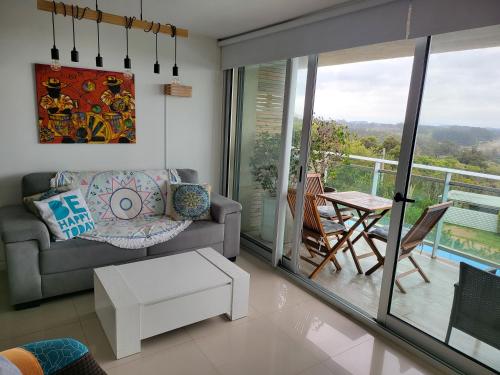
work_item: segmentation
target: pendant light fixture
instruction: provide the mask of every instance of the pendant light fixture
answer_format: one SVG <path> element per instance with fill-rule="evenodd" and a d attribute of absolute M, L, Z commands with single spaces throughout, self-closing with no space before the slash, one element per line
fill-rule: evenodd
<path fill-rule="evenodd" d="M 96 21 L 97 27 L 97 40 L 98 54 L 96 57 L 96 66 L 99 67 L 103 67 L 103 59 L 101 55 L 100 54 L 100 24 L 102 20 L 102 11 L 99 10 L 98 5 L 98 0 L 96 0 L 96 7 L 97 17 Z"/>
<path fill-rule="evenodd" d="M 50 66 L 53 71 L 58 71 L 62 68 L 61 67 L 59 60 L 59 51 L 56 46 L 55 35 L 55 26 L 54 17 L 56 13 L 57 15 L 57 8 L 56 3 L 57 2 L 53 1 L 53 9 L 51 14 L 52 24 L 53 48 L 52 46 L 51 53 L 51 64 Z"/>
<path fill-rule="evenodd" d="M 156 32 L 154 30 L 153 32 L 155 35 L 155 51 L 156 61 L 154 65 L 154 73 L 156 74 L 160 74 L 160 65 L 158 61 L 158 32 L 160 31 L 161 25 L 159 22 L 158 25 Z"/>
<path fill-rule="evenodd" d="M 129 30 L 132 26 L 133 22 L 135 19 L 135 17 L 130 17 L 124 16 L 125 22 L 126 44 L 126 56 L 124 59 L 124 66 L 125 70 L 124 74 L 124 78 L 129 80 L 133 78 L 133 74 L 131 71 L 131 60 L 128 54 L 129 50 L 129 45 L 128 32 Z"/>
<path fill-rule="evenodd" d="M 173 77 L 173 83 L 179 84 L 179 69 L 176 63 L 177 53 L 177 32 L 176 27 L 172 25 L 171 27 L 172 29 L 172 36 L 174 39 L 174 65 L 172 69 Z"/>
<path fill-rule="evenodd" d="M 75 30 L 75 18 L 80 19 L 78 20 L 82 19 L 85 14 L 87 8 L 84 8 L 83 11 L 81 18 L 79 18 L 79 12 L 80 10 L 78 6 L 72 6 L 71 5 L 72 25 L 72 30 L 73 44 L 73 48 L 71 52 L 71 61 L 74 62 L 78 62 L 79 60 L 79 54 L 77 50 L 76 51 Z M 76 7 L 76 16 L 75 13 L 75 7 Z"/>

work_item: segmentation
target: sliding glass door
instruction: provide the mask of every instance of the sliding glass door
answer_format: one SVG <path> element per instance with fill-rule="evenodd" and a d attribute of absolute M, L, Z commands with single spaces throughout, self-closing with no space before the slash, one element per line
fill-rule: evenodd
<path fill-rule="evenodd" d="M 346 231 L 353 229 L 349 234 L 339 232 L 333 235 L 321 236 L 314 227 L 314 214 L 311 210 L 306 217 L 308 229 L 302 232 L 298 255 L 298 272 L 333 295 L 356 307 L 365 314 L 375 317 L 378 309 L 381 280 L 381 272 L 368 277 L 362 274 L 376 262 L 376 257 L 363 239 L 361 233 L 365 226 L 382 227 L 388 223 L 392 198 L 394 194 L 394 175 L 397 167 L 415 46 L 414 41 L 403 41 L 319 54 L 314 99 L 314 115 L 311 119 L 310 143 L 308 162 L 305 166 L 306 194 L 316 194 L 315 204 L 320 218 L 318 230 L 328 231 L 331 227 L 342 225 Z M 388 207 L 371 211 L 355 205 L 347 206 L 349 201 L 333 203 L 319 194 L 335 192 L 337 198 L 350 194 L 357 199 L 368 199 L 379 198 Z M 335 254 L 326 265 L 318 271 L 318 267 L 329 250 L 323 244 L 327 237 Z M 341 212 L 340 219 L 335 212 L 335 204 Z M 336 248 L 346 238 L 346 243 Z M 368 213 L 368 217 L 361 219 Z"/>
<path fill-rule="evenodd" d="M 464 372 L 478 374 L 500 370 L 499 336 L 500 296 L 498 268 L 500 261 L 500 157 L 498 153 L 500 138 L 500 26 L 363 47 L 239 68 L 239 74 L 233 198 L 242 202 L 242 242 L 265 250 L 273 265 L 284 267 L 310 288 L 317 290 L 336 306 L 389 329 Z"/>
<path fill-rule="evenodd" d="M 278 178 L 278 196 L 280 200 L 277 208 L 276 225 L 277 229 L 273 248 L 274 248 L 273 264 L 276 265 L 280 262 L 296 272 L 297 264 L 296 250 L 299 245 L 298 237 L 302 223 L 302 206 L 300 202 L 304 189 L 304 166 L 307 162 L 310 131 L 310 119 L 312 115 L 312 107 L 311 96 L 306 92 L 313 90 L 313 84 L 307 82 L 311 80 L 311 74 L 315 74 L 317 61 L 316 56 L 306 57 L 289 59 L 287 67 L 287 78 L 285 88 L 285 100 L 282 136 L 283 141 L 281 151 L 280 168 Z"/>
<path fill-rule="evenodd" d="M 489 28 L 439 35 L 432 38 L 428 60 L 416 135 L 413 160 L 406 176 L 401 176 L 401 182 L 405 183 L 407 196 L 413 200 L 402 205 L 401 234 L 397 253 L 392 262 L 394 270 L 390 275 L 394 281 L 390 301 L 388 324 L 406 331 L 413 326 L 420 335 L 442 343 L 495 370 L 500 371 L 500 245 L 500 152 L 500 64 L 500 27 Z"/>
<path fill-rule="evenodd" d="M 238 100 L 238 107 L 236 117 L 235 174 L 233 184 L 233 198 L 241 203 L 243 208 L 242 215 L 241 229 L 242 237 L 249 242 L 257 244 L 267 251 L 271 252 L 275 234 L 275 216 L 277 196 L 276 192 L 277 186 L 282 130 L 283 104 L 287 61 L 278 61 L 270 63 L 248 66 L 239 69 Z"/>

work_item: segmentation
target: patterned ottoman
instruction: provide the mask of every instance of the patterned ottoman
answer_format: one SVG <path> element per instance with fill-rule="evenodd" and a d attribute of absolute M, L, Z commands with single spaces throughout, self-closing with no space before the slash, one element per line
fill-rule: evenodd
<path fill-rule="evenodd" d="M 30 343 L 19 347 L 0 352 L 0 374 L 13 375 L 50 375 L 54 374 L 59 375 L 101 375 L 105 373 L 95 361 L 85 345 L 75 339 L 67 338 L 63 338 Z"/>

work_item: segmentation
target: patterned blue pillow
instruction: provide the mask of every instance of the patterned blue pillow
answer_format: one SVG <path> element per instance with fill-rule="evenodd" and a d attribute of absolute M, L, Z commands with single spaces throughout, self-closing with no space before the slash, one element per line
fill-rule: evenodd
<path fill-rule="evenodd" d="M 210 220 L 210 185 L 206 184 L 197 184 L 181 183 L 179 184 L 169 184 L 168 199 L 169 204 L 168 211 L 169 215 L 175 220 Z"/>
<path fill-rule="evenodd" d="M 40 364 L 45 375 L 50 375 L 55 373 L 77 360 L 87 353 L 88 353 L 88 348 L 80 342 L 71 338 L 62 338 L 60 339 L 53 339 L 30 343 L 22 346 L 26 350 L 32 353 L 36 358 Z"/>

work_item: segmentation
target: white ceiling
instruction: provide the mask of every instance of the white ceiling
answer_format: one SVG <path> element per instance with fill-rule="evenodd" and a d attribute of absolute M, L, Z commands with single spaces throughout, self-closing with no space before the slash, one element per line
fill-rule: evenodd
<path fill-rule="evenodd" d="M 143 18 L 151 21 L 170 22 L 180 27 L 189 29 L 191 33 L 200 34 L 220 39 L 285 21 L 353 0 L 143 0 Z M 129 16 L 139 15 L 140 0 L 99 0 L 99 6 L 102 11 L 116 13 Z M 95 7 L 95 2 L 90 0 L 81 0 L 77 3 L 86 6 Z"/>

